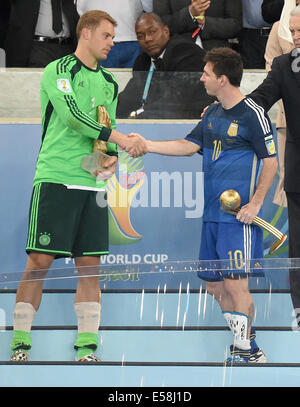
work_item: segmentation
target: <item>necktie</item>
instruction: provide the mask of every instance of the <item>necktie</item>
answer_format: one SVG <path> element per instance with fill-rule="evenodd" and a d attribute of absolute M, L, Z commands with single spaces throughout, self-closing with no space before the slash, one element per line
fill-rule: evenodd
<path fill-rule="evenodd" d="M 154 63 L 156 70 L 161 70 L 163 65 L 163 62 L 161 58 L 154 58 Z"/>
<path fill-rule="evenodd" d="M 55 33 L 58 34 L 61 32 L 62 28 L 62 15 L 61 4 L 61 0 L 51 0 L 52 8 L 52 14 L 53 22 L 52 27 Z"/>

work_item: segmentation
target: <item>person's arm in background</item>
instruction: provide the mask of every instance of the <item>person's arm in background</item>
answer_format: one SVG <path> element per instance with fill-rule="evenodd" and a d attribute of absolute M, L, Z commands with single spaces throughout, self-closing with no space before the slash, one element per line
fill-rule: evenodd
<path fill-rule="evenodd" d="M 173 13 L 170 5 L 168 0 L 153 0 L 153 12 L 159 15 L 163 20 L 169 27 L 172 34 L 176 33 L 180 34 L 189 32 L 192 33 L 198 28 L 198 24 L 192 17 L 189 9 L 189 5 Z"/>
<path fill-rule="evenodd" d="M 270 72 L 274 58 L 284 53 L 282 49 L 279 41 L 278 32 L 279 22 L 276 22 L 272 27 L 267 43 L 265 52 L 266 70 L 268 72 Z M 281 114 L 281 122 L 285 122 L 284 111 L 283 103 L 281 99 L 278 101 L 279 111 Z"/>
<path fill-rule="evenodd" d="M 218 39 L 231 39 L 235 37 L 239 33 L 242 28 L 242 4 L 241 0 L 226 0 L 224 13 L 222 17 L 213 17 L 205 14 L 205 23 L 201 33 L 201 40 Z"/>
<path fill-rule="evenodd" d="M 282 95 L 281 88 L 281 77 L 282 75 L 277 58 L 274 59 L 271 69 L 264 81 L 251 93 L 246 96 L 250 97 L 257 103 L 264 108 L 267 113 L 273 105 L 280 99 Z"/>

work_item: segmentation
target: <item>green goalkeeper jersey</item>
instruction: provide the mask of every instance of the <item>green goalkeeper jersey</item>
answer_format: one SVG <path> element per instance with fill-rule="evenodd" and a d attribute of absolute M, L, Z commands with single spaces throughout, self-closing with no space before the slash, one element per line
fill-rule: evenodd
<path fill-rule="evenodd" d="M 96 178 L 81 168 L 82 157 L 92 153 L 94 140 L 99 139 L 107 141 L 111 134 L 111 130 L 116 128 L 116 109 L 118 93 L 118 85 L 112 73 L 98 65 L 97 69 L 93 70 L 85 66 L 73 53 L 72 54 L 52 62 L 45 68 L 41 83 L 42 136 L 41 147 L 36 167 L 36 171 L 34 179 L 34 185 L 43 182 L 48 182 L 88 187 L 105 188 L 106 182 L 96 183 Z M 105 106 L 111 120 L 111 129 L 97 123 L 97 109 L 99 105 Z M 117 153 L 117 148 L 116 144 L 107 142 L 108 152 Z"/>

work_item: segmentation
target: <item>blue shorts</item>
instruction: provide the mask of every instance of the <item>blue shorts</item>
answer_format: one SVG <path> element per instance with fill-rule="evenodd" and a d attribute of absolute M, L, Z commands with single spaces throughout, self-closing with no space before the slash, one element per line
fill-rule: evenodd
<path fill-rule="evenodd" d="M 248 277 L 249 274 L 257 276 L 263 274 L 258 261 L 255 265 L 258 269 L 254 272 L 253 268 L 245 267 L 245 261 L 252 259 L 263 259 L 263 232 L 261 228 L 255 225 L 248 225 L 241 223 L 226 223 L 204 222 L 202 228 L 202 233 L 200 251 L 200 268 L 197 275 L 202 279 L 208 281 L 221 281 L 225 278 L 239 278 Z M 201 262 L 203 260 L 212 260 L 212 262 Z"/>

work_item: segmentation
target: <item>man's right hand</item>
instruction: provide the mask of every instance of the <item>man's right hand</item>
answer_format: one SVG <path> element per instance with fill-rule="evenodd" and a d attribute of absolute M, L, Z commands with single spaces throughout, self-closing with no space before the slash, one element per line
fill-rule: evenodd
<path fill-rule="evenodd" d="M 120 146 L 133 157 L 137 157 L 147 153 L 147 150 L 146 141 L 140 134 L 134 133 L 130 133 L 124 140 L 123 146 Z"/>
<path fill-rule="evenodd" d="M 117 130 L 112 130 L 111 134 L 108 140 L 109 141 L 115 143 L 119 146 L 121 150 L 125 150 L 127 152 L 133 157 L 137 157 L 142 155 L 146 153 L 147 151 L 146 143 L 144 138 L 140 135 L 136 133 L 130 133 L 129 135 L 125 135 L 116 131 Z"/>
<path fill-rule="evenodd" d="M 207 106 L 203 109 L 203 110 L 200 117 L 201 117 L 202 120 L 206 112 L 211 105 L 211 104 Z M 221 102 L 215 101 L 212 103 L 217 104 Z"/>
<path fill-rule="evenodd" d="M 204 15 L 206 10 L 210 7 L 210 0 L 191 0 L 191 4 L 189 7 L 190 12 L 193 16 L 197 16 Z"/>

